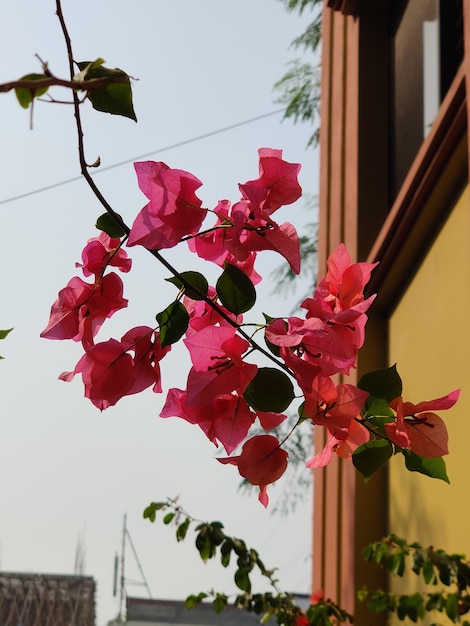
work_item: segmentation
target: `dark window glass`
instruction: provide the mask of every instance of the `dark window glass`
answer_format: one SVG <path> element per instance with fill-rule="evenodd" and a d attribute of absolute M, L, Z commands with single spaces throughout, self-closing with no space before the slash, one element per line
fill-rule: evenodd
<path fill-rule="evenodd" d="M 462 0 L 395 0 L 392 4 L 391 37 L 391 56 L 392 128 L 391 144 L 392 156 L 391 189 L 392 201 L 396 195 L 414 159 L 438 112 L 439 106 L 451 83 L 463 58 L 463 33 Z"/>

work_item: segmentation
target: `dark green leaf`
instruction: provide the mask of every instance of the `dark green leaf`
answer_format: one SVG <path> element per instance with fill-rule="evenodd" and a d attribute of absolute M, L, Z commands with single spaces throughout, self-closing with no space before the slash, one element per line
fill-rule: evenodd
<path fill-rule="evenodd" d="M 264 367 L 266 368 L 259 368 L 257 373 L 253 380 L 249 383 L 243 395 L 246 401 L 256 410 L 266 412 L 271 411 L 279 413 L 285 410 L 291 403 L 295 396 L 293 384 L 288 376 L 283 372 L 277 369 Z"/>
<path fill-rule="evenodd" d="M 119 238 L 123 237 L 126 233 L 122 228 L 116 221 L 109 213 L 103 213 L 97 220 L 95 225 L 97 229 L 101 230 L 107 234 L 112 238 Z"/>
<path fill-rule="evenodd" d="M 224 270 L 217 282 L 216 286 L 216 290 L 221 302 L 228 310 L 237 315 L 245 312 L 249 310 L 254 306 L 256 299 L 256 291 L 254 285 L 247 275 L 235 266 L 227 263 L 226 262 Z"/>
<path fill-rule="evenodd" d="M 391 445 L 388 441 L 380 439 L 367 442 L 358 447 L 353 454 L 352 458 L 354 466 L 362 473 L 366 481 L 370 478 L 372 474 L 385 465 L 393 454 L 393 449 Z"/>
<path fill-rule="evenodd" d="M 235 583 L 240 590 L 247 592 L 249 592 L 251 588 L 251 584 L 249 576 L 249 572 L 243 568 L 239 568 L 235 573 L 234 577 Z"/>
<path fill-rule="evenodd" d="M 212 541 L 215 546 L 219 546 L 224 540 L 226 536 L 222 529 L 224 525 L 219 522 L 212 522 L 210 526 L 211 537 Z"/>
<path fill-rule="evenodd" d="M 175 285 L 180 289 L 184 289 L 185 294 L 190 298 L 194 300 L 204 300 L 208 292 L 208 281 L 203 275 L 198 272 L 192 271 L 180 272 L 181 277 L 195 289 L 185 287 L 179 278 L 175 277 L 167 278 L 167 281 Z"/>
<path fill-rule="evenodd" d="M 231 553 L 233 546 L 232 540 L 228 537 L 226 537 L 225 541 L 221 544 L 220 548 L 221 556 L 221 564 L 225 567 L 229 566 Z"/>
<path fill-rule="evenodd" d="M 178 301 L 175 301 L 163 311 L 157 314 L 156 318 L 159 325 L 159 334 L 162 347 L 165 347 L 178 341 L 184 334 L 188 328 L 189 320 L 189 315 L 186 309 L 182 303 Z"/>
<path fill-rule="evenodd" d="M 163 523 L 166 525 L 170 524 L 174 518 L 176 513 L 170 512 L 163 517 Z"/>
<path fill-rule="evenodd" d="M 271 316 L 263 312 L 262 314 L 265 319 L 267 325 L 268 324 L 269 324 L 277 318 Z"/>
<path fill-rule="evenodd" d="M 20 104 L 23 108 L 27 109 L 32 102 L 35 97 L 39 97 L 43 95 L 48 91 L 48 87 L 43 87 L 36 89 L 27 89 L 21 88 L 15 89 L 16 96 Z M 32 73 L 24 76 L 19 80 L 31 81 L 40 80 L 48 77 L 44 74 L 38 74 Z"/>
<path fill-rule="evenodd" d="M 78 80 L 87 80 L 99 78 L 122 79 L 122 82 L 113 82 L 96 89 L 91 89 L 87 92 L 87 96 L 96 110 L 116 115 L 120 115 L 131 119 L 137 122 L 132 100 L 132 91 L 129 77 L 123 70 L 107 68 L 102 65 L 103 61 L 101 58 L 94 62 L 79 62 L 77 64 L 81 71 L 75 78 Z"/>
<path fill-rule="evenodd" d="M 421 473 L 430 477 L 442 480 L 450 484 L 447 474 L 445 461 L 442 457 L 432 458 L 427 458 L 419 456 L 409 450 L 402 450 L 405 460 L 405 465 L 409 471 L 415 471 Z"/>
<path fill-rule="evenodd" d="M 369 392 L 369 393 L 377 398 L 383 398 L 389 402 L 402 395 L 402 381 L 396 370 L 396 365 L 393 365 L 392 367 L 371 372 L 362 376 L 357 385 L 361 389 Z"/>

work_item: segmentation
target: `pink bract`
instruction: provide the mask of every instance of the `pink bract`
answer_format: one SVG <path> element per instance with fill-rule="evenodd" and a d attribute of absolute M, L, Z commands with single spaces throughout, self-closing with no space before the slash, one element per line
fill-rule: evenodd
<path fill-rule="evenodd" d="M 148 161 L 134 164 L 138 179 L 140 188 L 150 201 L 138 214 L 131 229 L 127 246 L 141 245 L 152 251 L 175 246 L 184 236 L 197 233 L 205 217 L 207 210 L 201 207 L 202 201 L 196 196 L 195 191 L 202 185 L 201 181 L 191 174 L 182 170 L 172 169 L 163 162 Z"/>

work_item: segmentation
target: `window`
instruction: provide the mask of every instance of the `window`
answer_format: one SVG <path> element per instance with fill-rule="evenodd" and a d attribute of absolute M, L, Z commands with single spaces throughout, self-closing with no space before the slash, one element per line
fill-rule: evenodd
<path fill-rule="evenodd" d="M 440 105 L 463 59 L 463 29 L 462 0 L 394 0 L 392 4 L 391 35 L 391 90 L 392 96 L 391 125 L 391 200 L 393 201 L 425 137 L 431 127 Z"/>

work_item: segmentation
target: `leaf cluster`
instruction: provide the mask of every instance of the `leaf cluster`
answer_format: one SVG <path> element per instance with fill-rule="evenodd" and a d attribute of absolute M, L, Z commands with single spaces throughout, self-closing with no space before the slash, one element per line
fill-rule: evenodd
<path fill-rule="evenodd" d="M 388 368 L 376 370 L 365 375 L 360 379 L 357 386 L 369 394 L 362 413 L 362 422 L 369 430 L 371 434 L 371 439 L 357 448 L 352 455 L 352 460 L 355 467 L 363 476 L 366 482 L 377 471 L 386 465 L 392 456 L 399 454 L 403 455 L 406 468 L 410 471 L 414 471 L 449 483 L 445 462 L 442 457 L 432 458 L 427 458 L 420 456 L 389 441 L 384 426 L 388 422 L 394 420 L 393 413 L 388 404 L 402 394 L 402 382 L 395 365 Z"/>
<path fill-rule="evenodd" d="M 423 579 L 425 584 L 431 587 L 428 592 L 399 595 L 381 590 L 370 591 L 365 588 L 358 593 L 358 598 L 362 601 L 368 601 L 367 607 L 374 612 L 394 612 L 402 622 L 407 618 L 414 622 L 425 617 L 426 613 L 436 611 L 446 615 L 454 623 L 461 623 L 461 616 L 470 612 L 470 564 L 462 554 L 448 554 L 444 550 L 431 547 L 424 547 L 418 543 L 408 543 L 394 534 L 366 547 L 364 551 L 364 560 L 376 563 L 380 567 L 385 569 L 391 574 L 401 577 L 405 576 L 407 563 L 410 563 L 410 571 Z M 440 584 L 451 589 L 434 590 Z M 463 624 L 469 626 L 470 622 L 464 619 Z"/>
<path fill-rule="evenodd" d="M 168 499 L 164 502 L 151 502 L 144 511 L 143 517 L 154 523 L 159 512 L 164 525 L 174 525 L 176 540 L 180 542 L 186 538 L 190 525 L 194 524 L 195 546 L 201 559 L 205 562 L 211 559 L 219 558 L 222 566 L 226 569 L 231 563 L 235 565 L 234 582 L 240 593 L 233 598 L 225 594 L 212 590 L 191 595 L 186 598 L 185 605 L 188 609 L 193 608 L 203 601 L 211 600 L 215 612 L 219 613 L 230 605 L 261 616 L 260 623 L 266 623 L 273 617 L 280 626 L 296 626 L 300 617 L 312 626 L 333 626 L 338 623 L 352 623 L 353 617 L 331 600 L 320 600 L 308 609 L 305 617 L 297 605 L 293 596 L 279 590 L 275 576 L 275 569 L 267 569 L 256 550 L 247 546 L 244 540 L 226 534 L 222 523 L 218 521 L 202 522 L 194 519 L 180 507 L 176 499 Z M 275 592 L 253 593 L 251 575 L 255 570 L 267 578 Z"/>
<path fill-rule="evenodd" d="M 99 58 L 93 61 L 76 62 L 80 72 L 73 77 L 73 82 L 57 79 L 52 75 L 46 64 L 43 64 L 43 73 L 27 73 L 16 82 L 15 93 L 19 103 L 24 109 L 32 108 L 35 99 L 44 96 L 52 85 L 65 86 L 76 91 L 85 91 L 85 98 L 90 101 L 95 110 L 121 116 L 137 121 L 133 106 L 132 91 L 129 76 L 121 69 L 105 68 L 103 59 Z"/>

